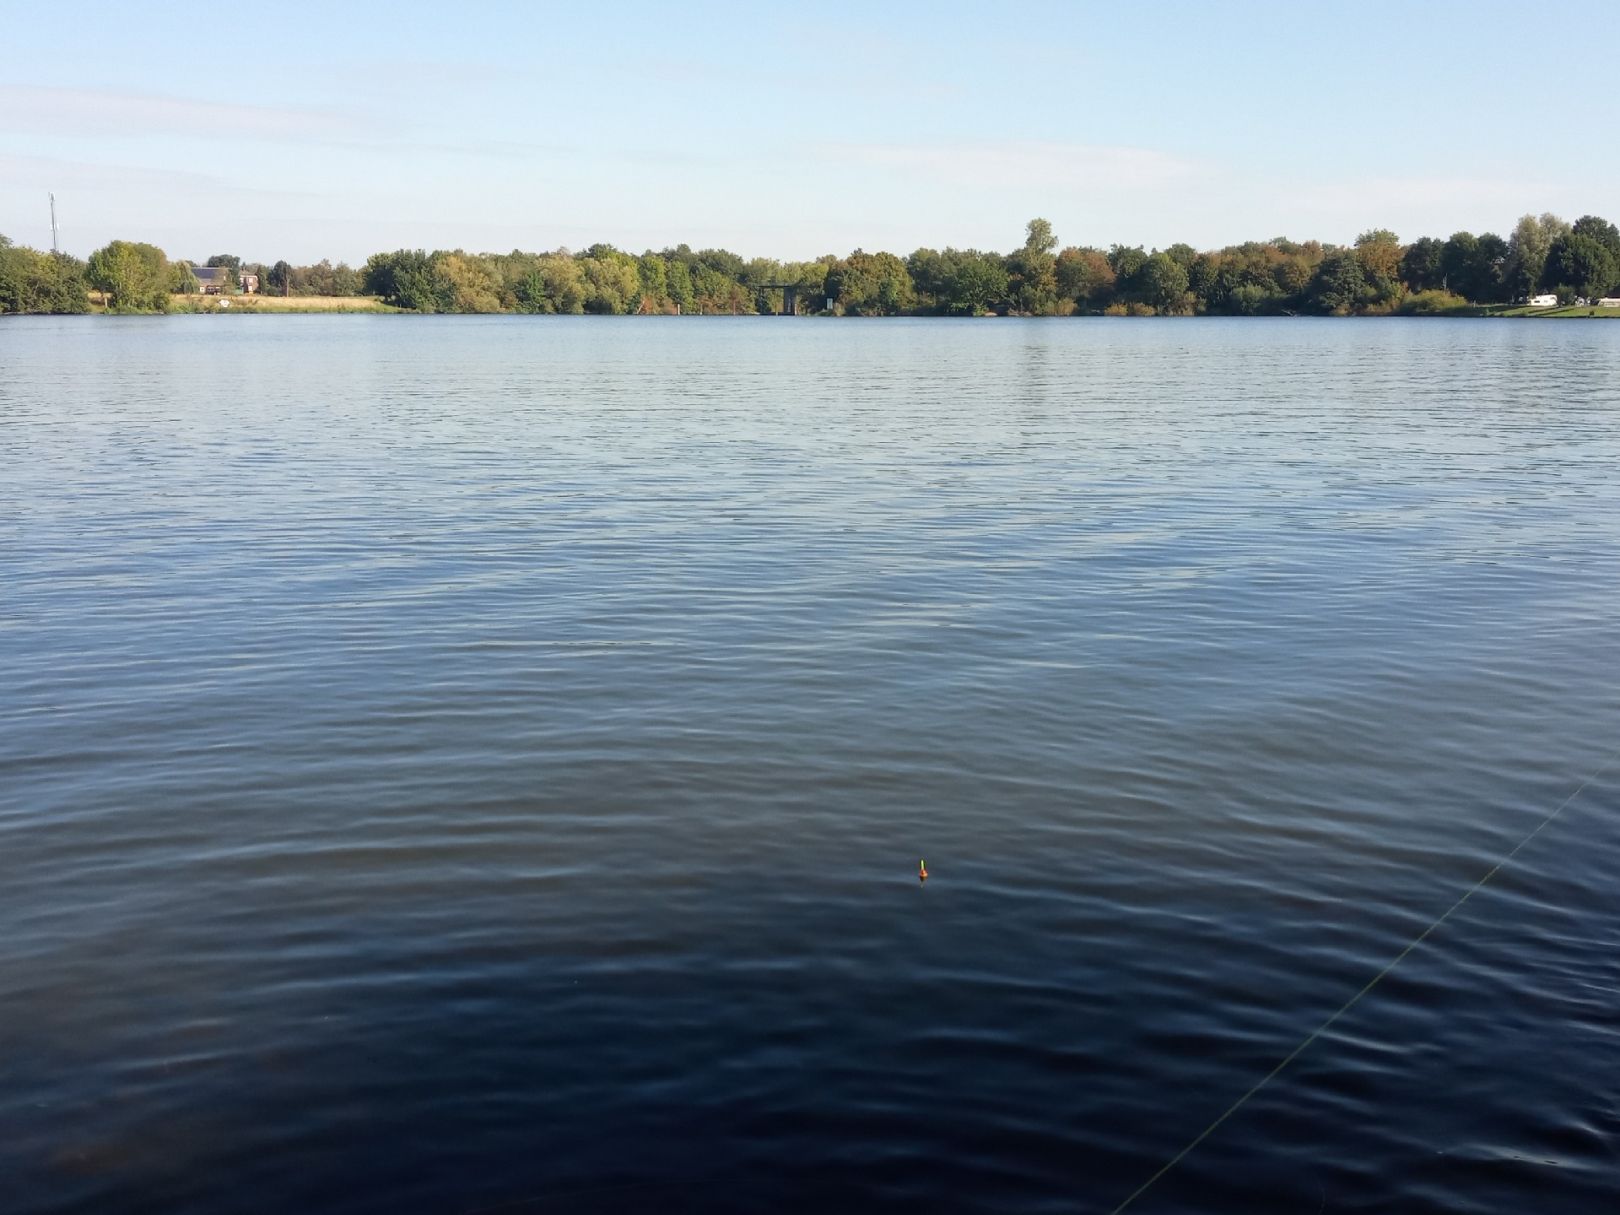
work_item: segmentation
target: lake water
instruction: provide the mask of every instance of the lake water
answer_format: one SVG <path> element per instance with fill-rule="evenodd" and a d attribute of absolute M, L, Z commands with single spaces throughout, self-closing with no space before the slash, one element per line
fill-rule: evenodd
<path fill-rule="evenodd" d="M 1620 727 L 1620 323 L 1442 321 L 858 321 L 297 317 L 23 318 L 0 327 L 0 1210 L 42 1212 L 1109 1212 L 1357 990 L 1615 752 Z M 1319 1041 L 1134 1203 L 1132 1212 L 1610 1212 L 1620 1205 L 1620 764 L 1616 764 Z"/>

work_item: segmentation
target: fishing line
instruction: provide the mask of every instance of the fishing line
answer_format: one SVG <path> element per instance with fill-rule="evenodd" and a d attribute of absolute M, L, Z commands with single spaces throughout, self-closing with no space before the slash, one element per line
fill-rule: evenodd
<path fill-rule="evenodd" d="M 1509 852 L 1500 859 L 1351 997 L 1308 1035 L 1286 1056 L 1111 1211 L 1109 1215 L 1120 1215 L 1160 1180 L 1304 1052 L 1334 1024 L 1365 997 L 1410 954 L 1529 844 L 1593 783 L 1620 759 L 1619 746 L 1581 784 L 1549 813 Z"/>

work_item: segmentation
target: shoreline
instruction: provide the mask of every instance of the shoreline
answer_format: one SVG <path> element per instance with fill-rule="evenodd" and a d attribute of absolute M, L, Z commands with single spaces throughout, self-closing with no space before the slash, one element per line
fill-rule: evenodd
<path fill-rule="evenodd" d="M 102 301 L 92 298 L 88 312 L 77 315 L 108 316 L 239 315 L 378 315 L 419 316 L 594 317 L 613 320 L 634 316 L 658 317 L 671 320 L 740 318 L 789 319 L 785 314 L 739 312 L 668 314 L 529 313 L 516 311 L 460 312 L 424 312 L 387 305 L 379 297 L 283 297 L 252 295 L 220 297 L 174 296 L 175 303 L 165 312 L 112 312 Z M 1488 305 L 1444 311 L 1330 314 L 1263 314 L 1197 313 L 1118 316 L 1101 313 L 1076 313 L 1064 316 L 988 312 L 973 316 L 952 316 L 931 312 L 910 312 L 887 316 L 842 316 L 828 312 L 800 314 L 790 319 L 884 320 L 899 319 L 980 320 L 1036 320 L 1058 322 L 1073 320 L 1318 320 L 1327 319 L 1390 320 L 1470 319 L 1485 320 L 1583 320 L 1620 319 L 1620 308 L 1575 305 L 1553 308 L 1531 308 L 1520 305 Z M 41 312 L 9 315 L 76 315 Z"/>
<path fill-rule="evenodd" d="M 170 307 L 166 313 L 111 313 L 103 299 L 92 293 L 90 300 L 90 315 L 165 315 L 314 314 L 335 314 L 400 313 L 404 310 L 385 304 L 375 296 L 277 296 L 254 294 L 220 296 L 193 294 L 175 294 L 170 297 Z"/>

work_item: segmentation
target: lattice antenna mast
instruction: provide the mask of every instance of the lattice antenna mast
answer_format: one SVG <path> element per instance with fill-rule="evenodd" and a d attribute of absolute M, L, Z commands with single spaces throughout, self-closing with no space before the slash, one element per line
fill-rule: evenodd
<path fill-rule="evenodd" d="M 54 192 L 49 193 L 52 238 L 52 248 L 53 254 L 60 254 L 59 245 L 58 230 Z"/>

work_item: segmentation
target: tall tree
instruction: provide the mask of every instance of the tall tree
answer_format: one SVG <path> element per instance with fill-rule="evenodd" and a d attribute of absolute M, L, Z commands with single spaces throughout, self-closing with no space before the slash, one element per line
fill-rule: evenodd
<path fill-rule="evenodd" d="M 636 310 L 640 300 L 640 279 L 636 258 L 607 247 L 600 255 L 583 257 L 578 260 L 586 285 L 584 306 L 587 313 L 609 315 L 622 315 Z"/>
<path fill-rule="evenodd" d="M 1402 256 L 1400 274 L 1403 281 L 1414 291 L 1434 290 L 1442 286 L 1444 278 L 1441 261 L 1444 242 L 1431 237 L 1422 237 L 1412 243 Z"/>
<path fill-rule="evenodd" d="M 1400 268 L 1403 251 L 1396 233 L 1387 229 L 1373 229 L 1360 234 L 1355 243 L 1356 254 L 1368 284 L 1380 299 L 1388 299 L 1398 293 L 1400 281 Z"/>
<path fill-rule="evenodd" d="M 1326 313 L 1342 315 L 1354 312 L 1364 305 L 1370 294 L 1361 262 L 1353 249 L 1337 249 L 1325 255 L 1318 267 L 1308 290 L 1308 300 L 1314 310 Z"/>
<path fill-rule="evenodd" d="M 1026 226 L 1026 238 L 1023 246 L 1008 259 L 1014 301 L 1019 310 L 1033 314 L 1050 314 L 1057 297 L 1055 249 L 1058 243 L 1050 222 L 1042 218 L 1034 218 Z"/>
<path fill-rule="evenodd" d="M 87 264 L 87 277 L 90 285 L 106 294 L 109 309 L 122 312 L 163 312 L 169 309 L 171 287 L 168 260 L 162 250 L 148 243 L 116 240 L 92 254 Z"/>
<path fill-rule="evenodd" d="M 931 304 L 937 307 L 941 305 L 940 297 L 946 283 L 946 265 L 941 253 L 931 248 L 919 248 L 906 258 L 907 269 L 912 278 L 914 287 L 919 296 L 926 296 Z"/>
<path fill-rule="evenodd" d="M 1137 277 L 1147 259 L 1147 254 L 1141 246 L 1127 247 L 1116 244 L 1111 246 L 1107 254 L 1107 259 L 1115 275 L 1116 291 L 1122 294 L 1137 292 L 1140 288 Z"/>
<path fill-rule="evenodd" d="M 423 312 L 442 312 L 452 310 L 456 287 L 437 273 L 436 257 L 431 257 L 422 250 L 401 250 L 390 253 L 378 253 L 368 259 L 364 272 L 364 289 L 393 306 Z"/>
<path fill-rule="evenodd" d="M 911 308 L 915 301 L 915 295 L 905 263 L 895 255 L 884 252 L 872 254 L 857 250 L 829 267 L 825 281 L 825 291 L 843 311 L 851 315 L 892 315 Z"/>
<path fill-rule="evenodd" d="M 691 276 L 691 268 L 688 262 L 678 259 L 672 260 L 665 258 L 665 271 L 668 295 L 672 303 L 684 312 L 693 306 L 695 294 Z"/>
<path fill-rule="evenodd" d="M 1472 272 L 1469 276 L 1470 298 L 1476 302 L 1491 303 L 1505 301 L 1509 295 L 1505 285 L 1505 277 L 1510 251 L 1509 243 L 1495 233 L 1486 232 L 1479 235 L 1474 248 Z"/>
<path fill-rule="evenodd" d="M 1528 215 L 1521 217 L 1509 238 L 1509 253 L 1504 275 L 1507 289 L 1515 298 L 1529 295 L 1536 290 L 1541 280 L 1547 256 L 1554 239 L 1569 231 L 1569 225 L 1551 213 L 1545 213 L 1539 217 Z"/>
<path fill-rule="evenodd" d="M 649 250 L 636 260 L 642 298 L 642 311 L 666 311 L 669 296 L 667 264 L 662 258 Z"/>
<path fill-rule="evenodd" d="M 1445 287 L 1455 293 L 1473 299 L 1473 278 L 1478 240 L 1471 232 L 1459 231 L 1449 237 L 1441 250 L 1440 263 Z"/>
<path fill-rule="evenodd" d="M 1000 256 L 972 250 L 947 249 L 941 256 L 943 271 L 941 298 L 944 310 L 953 315 L 978 315 L 1006 299 L 1009 291 L 1009 275 Z"/>
<path fill-rule="evenodd" d="M 449 253 L 436 253 L 433 259 L 435 276 L 448 290 L 448 303 L 442 310 L 462 313 L 489 313 L 501 311 L 508 303 L 502 299 L 501 286 L 491 259 L 469 255 L 460 250 Z"/>
<path fill-rule="evenodd" d="M 1188 268 L 1189 290 L 1193 295 L 1197 311 L 1210 311 L 1217 287 L 1221 259 L 1219 253 L 1198 253 Z"/>
<path fill-rule="evenodd" d="M 1573 234 L 1592 239 L 1607 249 L 1616 260 L 1620 262 L 1620 230 L 1610 221 L 1594 215 L 1588 215 L 1580 218 L 1573 224 L 1571 230 Z"/>
<path fill-rule="evenodd" d="M 1189 277 L 1186 269 L 1166 252 L 1154 252 L 1146 260 L 1139 274 L 1145 301 L 1160 311 L 1173 314 L 1187 310 L 1188 304 L 1187 296 Z"/>
<path fill-rule="evenodd" d="M 1068 247 L 1058 255 L 1056 269 L 1058 291 L 1065 298 L 1073 301 L 1079 308 L 1089 310 L 1106 306 L 1114 291 L 1115 273 L 1106 256 L 1099 250 L 1091 248 Z"/>
<path fill-rule="evenodd" d="M 84 263 L 66 254 L 42 251 L 15 245 L 0 234 L 0 313 L 41 313 L 56 314 L 83 313 L 89 309 L 86 287 Z"/>
<path fill-rule="evenodd" d="M 1597 237 L 1573 232 L 1554 238 L 1548 253 L 1539 285 L 1542 290 L 1558 294 L 1561 300 L 1567 301 L 1574 298 L 1598 298 L 1607 294 L 1620 278 L 1620 265 L 1611 249 Z"/>
<path fill-rule="evenodd" d="M 1166 248 L 1162 251 L 1184 269 L 1189 271 L 1199 252 L 1186 242 L 1178 242 Z"/>

